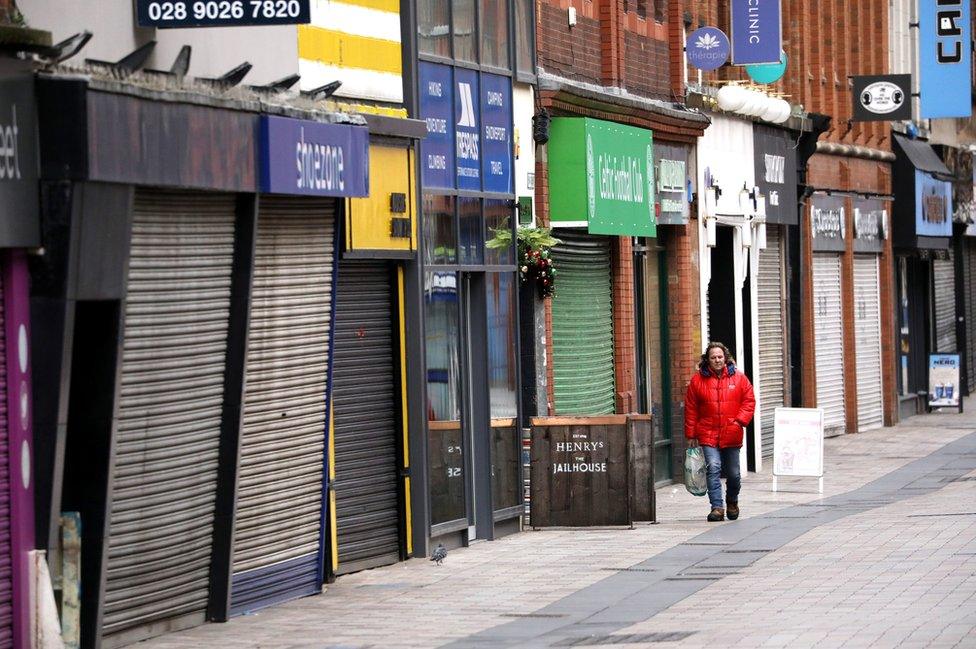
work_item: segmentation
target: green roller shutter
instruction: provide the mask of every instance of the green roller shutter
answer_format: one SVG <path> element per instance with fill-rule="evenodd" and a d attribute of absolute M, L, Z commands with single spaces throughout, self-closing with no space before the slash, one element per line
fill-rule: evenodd
<path fill-rule="evenodd" d="M 552 321 L 555 409 L 556 415 L 590 415 L 613 414 L 615 410 L 611 246 L 609 238 L 558 231 L 555 235 L 564 242 L 553 248 L 552 255 L 557 271 L 556 291 L 552 301 Z"/>

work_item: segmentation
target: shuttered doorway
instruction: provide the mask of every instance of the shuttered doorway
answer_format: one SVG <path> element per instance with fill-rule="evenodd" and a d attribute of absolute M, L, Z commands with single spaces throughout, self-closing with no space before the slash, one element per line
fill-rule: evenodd
<path fill-rule="evenodd" d="M 781 231 L 778 226 L 770 225 L 767 229 L 767 247 L 759 252 L 758 275 L 758 315 L 759 337 L 759 382 L 761 441 L 762 458 L 772 457 L 773 451 L 774 417 L 776 408 L 785 406 L 785 374 L 788 370 L 785 348 L 785 308 L 784 275 Z"/>
<path fill-rule="evenodd" d="M 394 336 L 394 307 L 389 266 L 385 262 L 341 261 L 337 294 L 335 356 L 333 376 L 335 455 L 335 492 L 338 544 L 337 575 L 396 562 L 400 557 L 400 533 L 398 467 L 398 402 L 394 355 L 398 348 Z"/>
<path fill-rule="evenodd" d="M 232 195 L 151 191 L 136 191 L 124 323 L 124 342 L 108 543 L 103 630 L 105 647 L 128 643 L 142 636 L 203 622 L 207 604 L 217 476 L 234 239 L 235 200 Z"/>
<path fill-rule="evenodd" d="M 933 260 L 933 273 L 936 349 L 936 353 L 957 353 L 956 339 L 955 298 L 955 265 L 951 248 L 947 260 L 937 259 Z"/>
<path fill-rule="evenodd" d="M 973 394 L 976 389 L 976 240 L 966 237 L 964 241 L 964 271 L 966 335 L 967 382 L 969 394 Z"/>
<path fill-rule="evenodd" d="M 814 253 L 813 258 L 813 284 L 817 406 L 824 409 L 824 433 L 827 437 L 842 434 L 846 431 L 842 303 L 841 282 L 841 259 L 839 255 Z"/>
<path fill-rule="evenodd" d="M 234 546 L 231 611 L 235 615 L 289 599 L 321 591 L 321 567 L 324 453 L 327 427 L 326 414 L 334 274 L 335 200 L 262 197 L 259 208 L 251 301 Z"/>
<path fill-rule="evenodd" d="M 0 648 L 5 649 L 13 645 L 13 601 L 12 568 L 13 562 L 11 536 L 11 525 L 10 480 L 8 453 L 7 384 L 5 334 L 3 275 L 0 261 Z"/>
<path fill-rule="evenodd" d="M 552 299 L 552 321 L 555 410 L 557 415 L 590 415 L 613 414 L 615 410 L 611 247 L 610 238 L 560 231 L 555 234 L 562 242 L 551 250 L 557 271 L 555 295 Z"/>
<path fill-rule="evenodd" d="M 879 259 L 876 255 L 855 255 L 854 260 L 854 300 L 857 388 L 858 433 L 883 427 L 883 405 L 881 339 L 881 325 Z"/>

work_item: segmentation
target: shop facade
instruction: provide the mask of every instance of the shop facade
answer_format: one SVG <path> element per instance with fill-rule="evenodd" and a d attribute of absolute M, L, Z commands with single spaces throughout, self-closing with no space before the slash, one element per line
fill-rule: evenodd
<path fill-rule="evenodd" d="M 32 308 L 44 318 L 45 363 L 37 378 L 58 415 L 37 432 L 53 452 L 43 481 L 50 483 L 50 512 L 78 511 L 83 522 L 82 639 L 88 646 L 116 646 L 209 620 L 217 621 L 317 591 L 341 569 L 397 560 L 409 554 L 403 466 L 406 377 L 401 274 L 392 260 L 409 263 L 416 240 L 412 206 L 414 145 L 424 126 L 418 121 L 291 109 L 289 116 L 249 112 L 245 106 L 188 93 L 175 102 L 162 103 L 151 88 L 50 75 L 38 80 L 42 174 L 42 208 L 51 227 L 44 233 L 45 256 L 32 262 Z M 352 448 L 349 439 L 371 425 L 348 408 L 348 377 L 373 360 L 362 402 L 365 417 L 375 417 L 378 447 Z M 107 127 L 120 121 L 159 133 L 207 134 L 185 142 L 179 136 L 140 147 L 139 127 Z M 384 531 L 384 542 L 348 555 L 357 533 Z M 350 262 L 347 282 L 340 282 L 346 259 L 357 252 L 377 260 L 375 268 L 358 269 Z M 77 113 L 71 124 L 57 118 L 67 105 Z M 365 486 L 361 475 L 371 470 L 375 477 Z M 56 525 L 42 544 L 55 543 Z"/>

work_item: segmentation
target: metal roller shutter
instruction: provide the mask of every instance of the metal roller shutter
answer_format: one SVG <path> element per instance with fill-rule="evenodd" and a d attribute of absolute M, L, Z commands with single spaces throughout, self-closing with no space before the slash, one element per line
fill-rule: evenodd
<path fill-rule="evenodd" d="M 327 426 L 326 415 L 334 274 L 335 200 L 262 197 L 257 227 L 249 329 L 234 548 L 231 611 L 233 615 L 321 590 L 321 564 L 324 452 Z"/>
<path fill-rule="evenodd" d="M 951 248 L 949 254 L 949 260 L 933 260 L 934 303 L 935 312 L 936 352 L 941 353 L 957 353 L 955 317 L 955 267 Z"/>
<path fill-rule="evenodd" d="M 333 379 L 335 454 L 335 492 L 339 561 L 336 572 L 340 574 L 393 563 L 399 560 L 400 540 L 399 522 L 397 382 L 395 376 L 394 300 L 391 291 L 390 268 L 385 262 L 345 262 L 340 262 L 337 295 L 335 355 Z"/>
<path fill-rule="evenodd" d="M 8 455 L 7 386 L 4 307 L 4 296 L 2 276 L 0 271 L 0 648 L 12 647 L 13 641 L 12 561 L 10 487 L 10 479 Z"/>
<path fill-rule="evenodd" d="M 202 622 L 207 604 L 224 384 L 224 375 L 234 241 L 235 199 L 230 195 L 137 191 L 136 196 L 124 320 L 124 343 L 109 532 L 103 632 L 107 635 L 161 621 L 176 625 Z M 185 614 L 193 617 L 185 623 L 172 622 Z"/>
<path fill-rule="evenodd" d="M 611 246 L 609 238 L 559 231 L 556 236 L 563 241 L 551 250 L 557 271 L 556 290 L 552 302 L 552 320 L 555 409 L 557 415 L 588 415 L 611 414 L 615 412 Z"/>
<path fill-rule="evenodd" d="M 881 320 L 879 276 L 879 258 L 874 255 L 868 256 L 856 255 L 854 261 L 855 348 L 856 352 L 858 431 L 863 432 L 883 427 L 883 405 L 881 339 Z"/>
<path fill-rule="evenodd" d="M 965 307 L 967 351 L 968 388 L 970 395 L 976 391 L 976 241 L 966 238 L 965 243 Z"/>
<path fill-rule="evenodd" d="M 784 387 L 786 367 L 785 340 L 785 299 L 783 275 L 783 260 L 780 228 L 767 225 L 767 247 L 759 252 L 758 275 L 759 378 L 760 414 L 762 454 L 764 458 L 773 456 L 774 408 L 784 407 L 785 391 Z"/>
<path fill-rule="evenodd" d="M 813 293 L 815 314 L 814 319 L 817 405 L 824 409 L 824 436 L 832 436 L 844 433 L 846 428 L 842 305 L 841 280 L 841 259 L 839 255 L 815 253 L 813 257 Z"/>

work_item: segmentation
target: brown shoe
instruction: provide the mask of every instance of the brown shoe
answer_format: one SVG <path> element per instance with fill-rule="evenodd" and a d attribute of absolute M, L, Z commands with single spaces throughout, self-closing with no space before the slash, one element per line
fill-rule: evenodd
<path fill-rule="evenodd" d="M 707 516 L 707 520 L 710 522 L 715 522 L 722 521 L 724 517 L 725 513 L 722 508 L 713 508 Z"/>
<path fill-rule="evenodd" d="M 739 509 L 737 503 L 728 502 L 727 505 L 727 510 L 726 515 L 729 520 L 736 520 L 739 516 Z"/>

